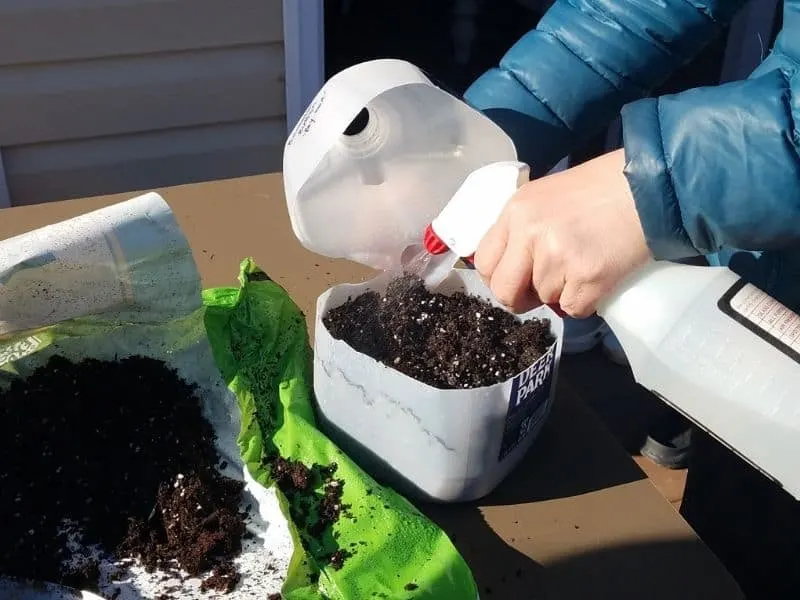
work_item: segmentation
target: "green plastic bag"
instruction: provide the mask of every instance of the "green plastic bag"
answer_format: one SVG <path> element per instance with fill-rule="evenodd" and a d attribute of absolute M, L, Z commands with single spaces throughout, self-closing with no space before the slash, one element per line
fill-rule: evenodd
<path fill-rule="evenodd" d="M 355 464 L 316 428 L 311 401 L 311 353 L 304 316 L 285 291 L 248 259 L 242 262 L 238 287 L 209 289 L 204 292 L 205 322 L 214 357 L 228 385 L 238 399 L 243 421 L 239 442 L 243 459 L 255 479 L 265 485 L 271 485 L 269 470 L 264 463 L 264 456 L 278 451 L 283 458 L 302 461 L 306 466 L 337 464 L 335 476 L 344 482 L 342 502 L 350 506 L 348 514 L 334 525 L 334 536 L 320 544 L 310 540 L 294 522 L 289 525 L 296 546 L 282 594 L 288 600 L 300 600 L 325 598 L 351 600 L 416 598 L 450 600 L 478 598 L 477 586 L 468 567 L 444 532 L 395 491 L 381 486 Z M 338 570 L 327 564 L 326 558 L 335 547 L 355 551 Z M 278 493 L 285 516 L 290 514 L 287 498 Z"/>

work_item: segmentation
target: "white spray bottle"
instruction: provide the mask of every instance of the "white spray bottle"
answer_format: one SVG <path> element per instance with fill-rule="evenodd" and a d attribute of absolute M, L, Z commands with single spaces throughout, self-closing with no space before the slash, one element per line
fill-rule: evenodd
<path fill-rule="evenodd" d="M 651 262 L 630 277 L 598 307 L 598 314 L 606 320 L 624 349 L 636 381 L 709 432 L 800 500 L 800 467 L 795 463 L 800 453 L 800 317 L 762 291 L 743 281 L 728 268 L 688 266 L 666 262 Z M 527 166 L 516 162 L 500 162 L 481 167 L 468 176 L 457 193 L 425 231 L 425 248 L 433 255 L 451 254 L 468 259 L 522 181 L 526 180 Z M 442 272 L 423 273 L 430 287 L 436 285 Z"/>

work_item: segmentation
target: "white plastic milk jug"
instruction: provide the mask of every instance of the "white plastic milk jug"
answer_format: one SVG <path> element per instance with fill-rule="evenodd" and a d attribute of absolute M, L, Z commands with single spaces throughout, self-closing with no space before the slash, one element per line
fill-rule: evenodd
<path fill-rule="evenodd" d="M 514 144 L 494 122 L 434 85 L 417 67 L 404 61 L 387 59 L 365 62 L 340 72 L 329 80 L 305 112 L 286 142 L 283 163 L 284 184 L 292 227 L 298 239 L 309 249 L 325 256 L 347 258 L 383 271 L 397 269 L 403 249 L 418 242 L 425 227 L 444 207 L 469 173 L 481 166 L 500 160 L 517 160 Z"/>

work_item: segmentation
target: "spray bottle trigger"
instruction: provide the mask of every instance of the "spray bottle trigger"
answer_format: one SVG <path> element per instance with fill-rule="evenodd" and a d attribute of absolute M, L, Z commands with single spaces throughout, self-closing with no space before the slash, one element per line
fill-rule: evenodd
<path fill-rule="evenodd" d="M 568 316 L 561 308 L 558 304 L 547 304 L 548 307 L 555 312 L 558 316 L 563 318 Z M 467 257 L 462 257 L 462 260 L 466 267 L 470 269 L 475 270 L 474 259 L 474 254 Z"/>

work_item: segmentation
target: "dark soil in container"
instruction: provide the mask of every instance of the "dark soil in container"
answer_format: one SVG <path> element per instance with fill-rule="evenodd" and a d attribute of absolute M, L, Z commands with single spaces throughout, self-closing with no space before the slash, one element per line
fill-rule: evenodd
<path fill-rule="evenodd" d="M 86 360 L 76 364 L 56 356 L 25 380 L 15 380 L 7 391 L 0 393 L 0 509 L 4 529 L 0 541 L 0 574 L 56 582 L 97 590 L 97 561 L 70 567 L 69 533 L 63 525 L 82 536 L 81 545 L 98 545 L 104 554 L 120 559 L 137 557 L 147 569 L 173 570 L 180 568 L 192 575 L 205 575 L 204 588 L 232 590 L 239 577 L 232 560 L 240 553 L 245 515 L 239 512 L 243 484 L 220 475 L 212 427 L 204 418 L 196 390 L 162 362 L 137 356 L 114 362 Z"/>
<path fill-rule="evenodd" d="M 449 389 L 482 387 L 507 380 L 534 363 L 554 341 L 549 321 L 535 319 L 523 323 L 515 316 L 479 298 L 460 293 L 449 295 L 428 292 L 421 278 L 411 275 L 404 275 L 390 283 L 383 295 L 371 291 L 350 300 L 329 312 L 322 321 L 333 337 L 344 341 L 356 350 L 416 379 L 438 388 Z"/>

